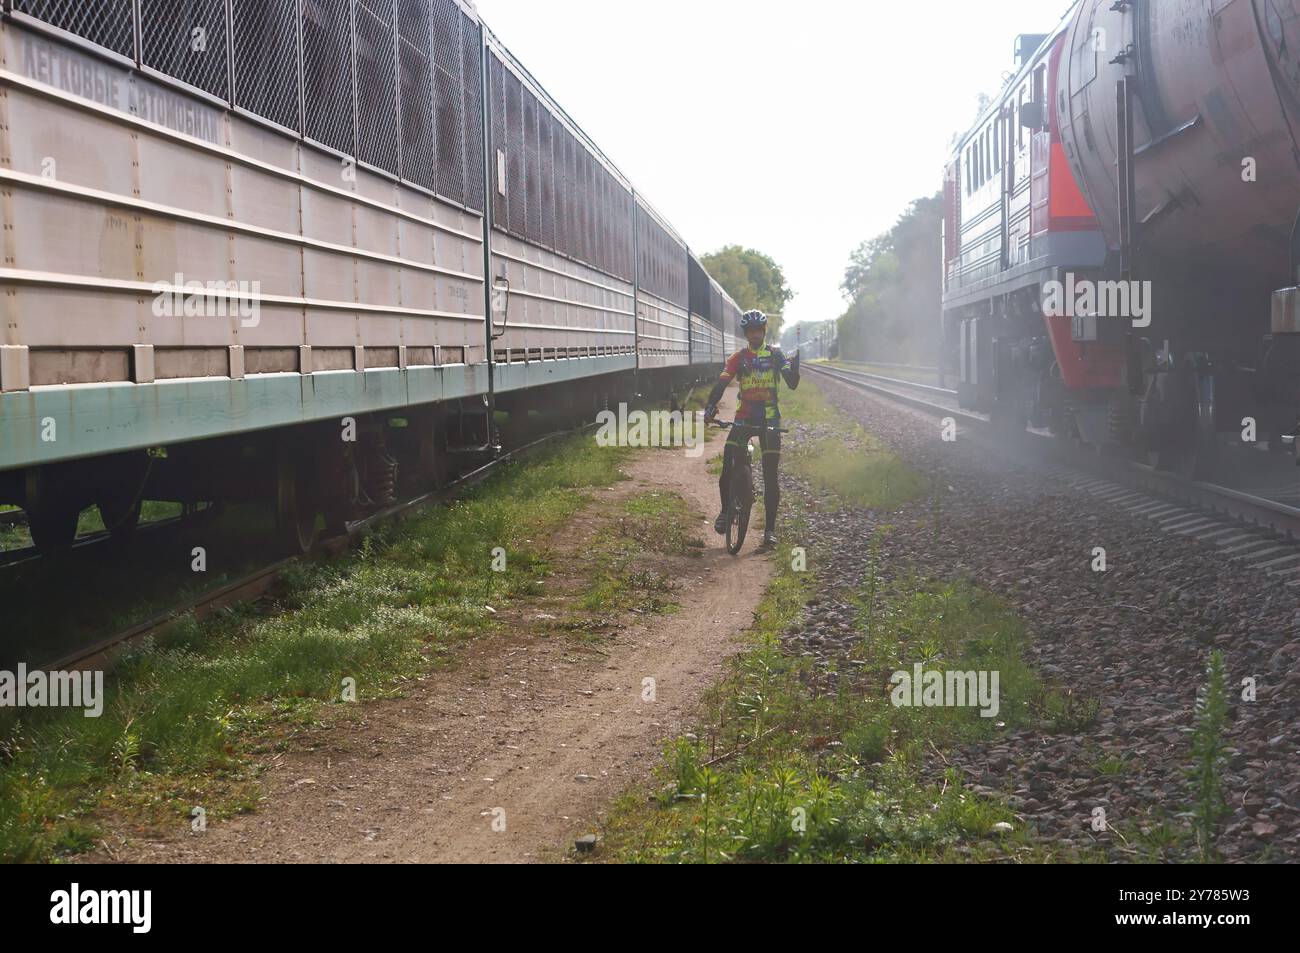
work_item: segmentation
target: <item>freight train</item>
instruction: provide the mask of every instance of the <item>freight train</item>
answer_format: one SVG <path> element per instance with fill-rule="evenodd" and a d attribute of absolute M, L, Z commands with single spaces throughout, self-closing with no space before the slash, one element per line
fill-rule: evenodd
<path fill-rule="evenodd" d="M 1033 424 L 1104 449 L 1153 457 L 1156 465 L 1194 475 L 1213 474 L 1227 441 L 1251 437 L 1278 451 L 1292 448 L 1300 416 L 1300 217 L 1300 0 L 1079 0 L 1052 33 L 1017 38 L 1015 71 L 959 143 L 944 170 L 943 331 L 962 401 L 1014 429 Z"/>
<path fill-rule="evenodd" d="M 69 545 L 83 509 L 94 505 L 113 534 L 131 534 L 146 499 L 198 504 L 268 498 L 288 546 L 305 551 L 325 529 L 393 499 L 399 480 L 439 481 L 456 454 L 492 454 L 500 415 L 553 414 L 577 421 L 622 395 L 664 393 L 715 371 L 737 345 L 739 309 L 678 235 L 479 18 L 471 3 L 449 0 L 0 0 L 0 325 L 0 502 L 25 507 L 35 544 L 48 551 Z"/>

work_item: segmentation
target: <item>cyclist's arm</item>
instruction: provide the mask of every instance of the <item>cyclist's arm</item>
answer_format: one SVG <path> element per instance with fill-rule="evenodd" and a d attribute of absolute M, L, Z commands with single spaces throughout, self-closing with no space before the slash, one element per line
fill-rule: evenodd
<path fill-rule="evenodd" d="M 717 406 L 726 388 L 734 378 L 738 369 L 739 351 L 728 359 L 720 376 L 711 391 L 706 402 L 706 416 L 711 418 L 715 415 Z"/>
<path fill-rule="evenodd" d="M 786 359 L 782 354 L 781 367 L 781 373 L 788 387 L 792 390 L 797 389 L 800 381 L 800 375 L 799 371 L 800 361 L 800 356 L 797 350 L 792 358 Z"/>

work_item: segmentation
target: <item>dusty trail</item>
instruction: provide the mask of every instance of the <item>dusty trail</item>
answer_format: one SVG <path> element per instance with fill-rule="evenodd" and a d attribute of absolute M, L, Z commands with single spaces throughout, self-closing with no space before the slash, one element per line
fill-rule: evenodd
<path fill-rule="evenodd" d="M 723 436 L 715 431 L 702 456 L 689 457 L 681 450 L 641 451 L 624 470 L 632 479 L 597 493 L 577 523 L 592 519 L 601 506 L 635 492 L 661 488 L 679 493 L 699 518 L 698 533 L 707 546 L 699 558 L 680 557 L 679 587 L 671 597 L 681 608 L 668 615 L 631 616 L 594 649 L 564 635 L 543 635 L 536 608 L 521 613 L 521 625 L 457 648 L 458 662 L 411 685 L 404 699 L 366 704 L 362 721 L 319 732 L 318 748 L 279 755 L 263 779 L 266 797 L 258 813 L 211 825 L 203 835 L 180 829 L 165 838 L 128 838 L 112 859 L 155 862 L 324 861 L 355 862 L 509 862 L 562 859 L 575 836 L 593 831 L 608 802 L 630 783 L 649 777 L 663 741 L 683 728 L 705 689 L 718 680 L 770 578 L 770 564 L 749 545 L 738 558 L 729 557 L 709 524 L 717 506 L 716 476 L 708 472 L 704 461 L 721 450 Z M 569 525 L 551 538 L 557 546 L 581 537 L 582 525 Z M 654 678 L 655 700 L 642 701 L 644 679 Z"/>

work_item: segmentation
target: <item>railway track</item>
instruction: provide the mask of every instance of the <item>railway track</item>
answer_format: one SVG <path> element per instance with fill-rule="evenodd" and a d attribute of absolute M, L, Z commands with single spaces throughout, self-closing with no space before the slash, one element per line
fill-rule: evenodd
<path fill-rule="evenodd" d="M 1300 508 L 1285 502 L 1231 487 L 1187 479 L 1136 461 L 1102 455 L 1085 447 L 1060 440 L 1042 431 L 1028 430 L 1022 435 L 1012 435 L 1017 446 L 1043 462 L 1050 477 L 1154 522 L 1168 532 L 1189 536 L 1218 546 L 1226 557 L 1240 561 L 1291 587 L 1300 587 Z M 949 417 L 971 430 L 991 432 L 994 426 L 987 415 L 960 409 L 955 390 L 849 369 L 809 363 L 808 370 L 941 418 Z"/>
<path fill-rule="evenodd" d="M 285 569 L 308 557 L 294 556 L 281 559 L 250 571 L 220 586 L 179 602 L 143 621 L 49 660 L 43 660 L 32 666 L 54 671 L 68 671 L 106 666 L 122 650 L 146 637 L 157 633 L 180 617 L 189 613 L 202 617 L 229 605 L 254 600 L 266 594 L 280 578 Z M 410 516 L 427 506 L 449 501 L 481 482 L 499 468 L 561 438 L 592 429 L 592 424 L 578 429 L 554 432 L 522 445 L 459 477 L 444 487 L 416 495 L 348 525 L 345 533 L 322 541 L 310 557 L 340 553 L 349 548 L 368 531 L 384 523 Z"/>

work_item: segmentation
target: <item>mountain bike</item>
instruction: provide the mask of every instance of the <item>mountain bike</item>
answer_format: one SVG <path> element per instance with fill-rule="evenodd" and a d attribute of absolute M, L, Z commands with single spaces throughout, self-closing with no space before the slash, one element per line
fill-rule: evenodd
<path fill-rule="evenodd" d="M 746 536 L 754 500 L 752 448 L 751 439 L 745 439 L 745 453 L 738 455 L 730 476 L 728 522 L 725 536 L 727 552 L 732 555 L 738 555 Z M 788 429 L 742 423 L 738 425 L 756 431 L 769 431 L 777 433 L 788 433 Z M 721 429 L 730 429 L 737 426 L 736 421 L 714 421 Z"/>

